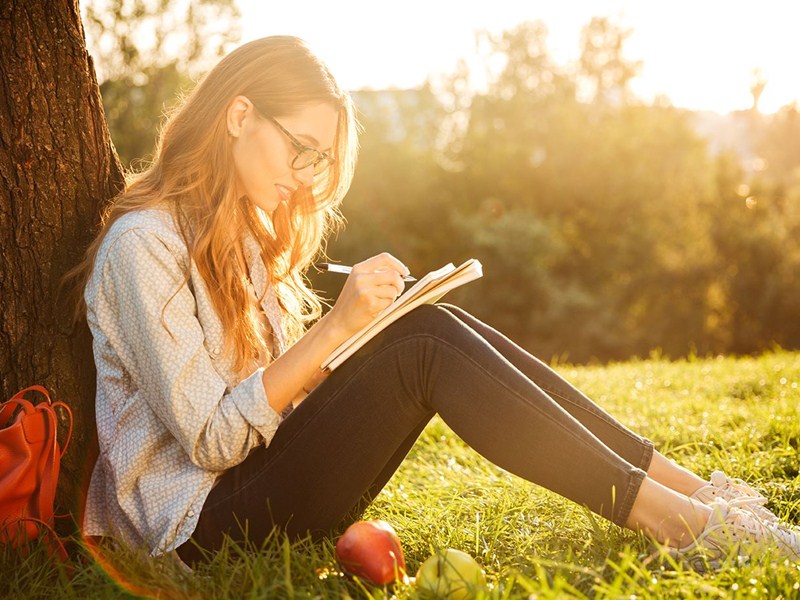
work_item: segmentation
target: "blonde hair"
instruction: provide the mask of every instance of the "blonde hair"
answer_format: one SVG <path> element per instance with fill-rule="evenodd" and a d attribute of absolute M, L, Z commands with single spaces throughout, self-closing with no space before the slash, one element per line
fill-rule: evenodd
<path fill-rule="evenodd" d="M 321 301 L 303 275 L 315 257 L 324 252 L 323 241 L 332 228 L 342 223 L 339 206 L 351 182 L 357 154 L 357 127 L 350 97 L 340 89 L 331 74 L 300 39 L 287 36 L 275 36 L 252 41 L 236 49 L 220 61 L 173 112 L 160 132 L 153 160 L 145 170 L 130 177 L 123 192 L 102 212 L 99 234 L 88 249 L 84 260 L 68 275 L 81 293 L 91 276 L 98 250 L 107 231 L 119 217 L 134 210 L 167 204 L 208 290 L 226 335 L 226 350 L 232 353 L 235 370 L 241 371 L 264 351 L 265 341 L 249 306 L 248 290 L 236 256 L 236 243 L 248 229 L 257 241 L 284 315 L 289 344 L 293 343 L 321 313 Z M 301 187 L 288 202 L 281 203 L 269 218 L 248 200 L 235 197 L 235 176 L 226 123 L 226 112 L 231 100 L 238 95 L 246 96 L 268 116 L 288 116 L 306 106 L 326 101 L 339 111 L 338 124 L 332 155 L 336 162 L 327 175 L 315 177 L 312 189 Z M 86 308 L 82 293 L 76 303 L 76 314 L 84 317 Z"/>

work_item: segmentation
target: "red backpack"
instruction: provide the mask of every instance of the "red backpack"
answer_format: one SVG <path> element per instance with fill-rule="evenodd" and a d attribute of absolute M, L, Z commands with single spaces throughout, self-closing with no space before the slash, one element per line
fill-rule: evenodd
<path fill-rule="evenodd" d="M 54 498 L 58 480 L 61 459 L 65 451 L 72 433 L 72 415 L 68 406 L 61 402 L 52 402 L 46 389 L 40 386 L 31 386 L 17 393 L 10 399 L 0 404 L 0 543 L 17 547 L 39 537 L 44 529 L 52 531 L 54 515 Z M 69 429 L 62 449 L 57 438 L 58 416 L 55 411 L 57 407 L 63 408 L 68 416 Z M 37 391 L 44 395 L 45 401 L 34 404 L 23 397 L 30 391 Z"/>

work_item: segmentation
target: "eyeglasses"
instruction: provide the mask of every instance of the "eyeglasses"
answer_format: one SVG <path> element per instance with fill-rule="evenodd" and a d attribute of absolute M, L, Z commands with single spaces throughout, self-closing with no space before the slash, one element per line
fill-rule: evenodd
<path fill-rule="evenodd" d="M 261 116 L 267 119 L 281 131 L 290 141 L 296 153 L 291 163 L 292 170 L 301 170 L 313 165 L 314 174 L 318 175 L 323 173 L 335 163 L 335 159 L 325 152 L 322 152 L 310 146 L 303 144 L 274 118 L 255 107 Z"/>

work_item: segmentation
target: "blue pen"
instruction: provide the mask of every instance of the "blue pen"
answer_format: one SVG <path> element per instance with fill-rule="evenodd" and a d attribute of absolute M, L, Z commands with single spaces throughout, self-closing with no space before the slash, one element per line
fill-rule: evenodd
<path fill-rule="evenodd" d="M 348 266 L 321 262 L 323 263 L 315 263 L 313 266 L 321 271 L 325 271 L 334 273 L 345 274 L 350 274 L 352 270 L 352 266 Z M 413 282 L 417 279 L 409 275 L 402 278 L 404 282 Z"/>

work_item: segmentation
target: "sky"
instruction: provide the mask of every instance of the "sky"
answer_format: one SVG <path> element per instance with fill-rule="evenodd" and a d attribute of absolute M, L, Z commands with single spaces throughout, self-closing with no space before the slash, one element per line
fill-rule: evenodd
<path fill-rule="evenodd" d="M 772 112 L 800 98 L 800 3 L 795 0 L 661 0 L 408 0 L 388 2 L 381 0 L 305 0 L 301 2 L 270 2 L 266 0 L 237 0 L 242 16 L 242 42 L 269 35 L 288 34 L 303 38 L 331 69 L 341 86 L 349 90 L 417 87 L 427 78 L 450 74 L 461 57 L 480 71 L 476 56 L 475 31 L 501 32 L 525 21 L 542 21 L 548 27 L 548 51 L 562 66 L 578 59 L 580 30 L 594 16 L 606 16 L 632 32 L 626 43 L 625 56 L 644 63 L 632 85 L 633 92 L 645 102 L 663 94 L 676 106 L 697 110 L 712 110 L 722 113 L 751 107 L 750 87 L 757 69 L 767 83 L 760 102 L 761 112 Z"/>

